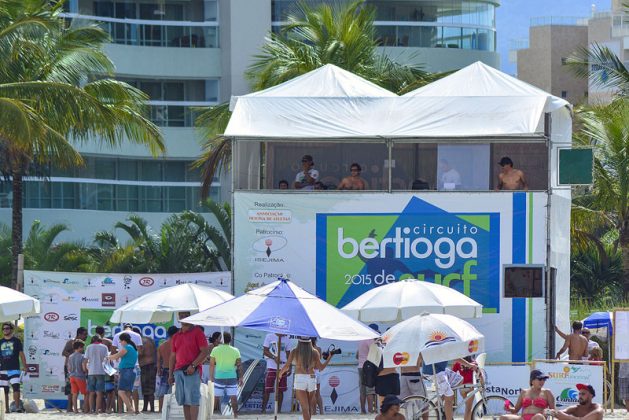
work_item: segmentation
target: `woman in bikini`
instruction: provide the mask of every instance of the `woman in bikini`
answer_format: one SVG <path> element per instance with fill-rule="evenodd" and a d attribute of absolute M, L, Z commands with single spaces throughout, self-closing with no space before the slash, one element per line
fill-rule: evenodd
<path fill-rule="evenodd" d="M 310 403 L 313 393 L 316 392 L 317 384 L 315 374 L 315 369 L 322 371 L 328 365 L 333 355 L 330 353 L 327 360 L 321 364 L 320 358 L 320 354 L 313 346 L 309 336 L 299 338 L 297 347 L 290 352 L 286 363 L 280 371 L 280 377 L 287 373 L 293 363 L 295 366 L 294 387 L 296 396 L 299 402 L 304 420 L 310 420 L 312 415 Z"/>
<path fill-rule="evenodd" d="M 543 388 L 544 382 L 550 377 L 537 369 L 530 372 L 530 388 L 522 391 L 516 403 L 515 407 L 505 407 L 506 411 L 512 413 L 501 416 L 500 420 L 545 420 L 544 410 L 549 409 L 555 409 L 555 398 L 550 390 Z M 520 409 L 522 409 L 522 415 L 517 414 Z"/>

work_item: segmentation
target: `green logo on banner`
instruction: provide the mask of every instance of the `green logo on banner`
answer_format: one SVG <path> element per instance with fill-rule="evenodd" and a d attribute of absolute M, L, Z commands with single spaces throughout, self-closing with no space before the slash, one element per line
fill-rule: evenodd
<path fill-rule="evenodd" d="M 89 336 L 95 335 L 95 328 L 102 325 L 105 329 L 105 336 L 112 336 L 122 330 L 122 326 L 118 324 L 112 324 L 109 322 L 114 310 L 106 309 L 100 309 L 82 308 L 80 312 L 80 326 L 85 327 L 88 331 Z M 151 324 L 133 324 L 141 330 L 143 336 L 147 336 L 156 340 L 162 340 L 167 338 L 167 330 L 173 323 L 172 321 L 167 323 Z"/>

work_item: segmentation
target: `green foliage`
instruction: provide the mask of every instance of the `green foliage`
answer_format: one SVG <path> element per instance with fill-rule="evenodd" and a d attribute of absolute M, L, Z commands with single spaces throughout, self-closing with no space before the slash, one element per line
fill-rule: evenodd
<path fill-rule="evenodd" d="M 82 165 L 83 159 L 71 141 L 82 142 L 97 138 L 103 145 L 117 146 L 126 141 L 146 145 L 154 155 L 165 150 L 159 129 L 146 118 L 146 94 L 124 83 L 105 78 L 114 74 L 114 65 L 103 51 L 104 44 L 109 41 L 109 35 L 97 25 L 68 25 L 59 15 L 64 1 L 34 0 L 0 0 L 0 174 L 12 177 L 14 198 L 12 252 L 13 270 L 22 247 L 22 178 L 35 166 L 52 162 L 59 167 Z M 84 261 L 73 259 L 71 264 L 83 265 Z"/>
<path fill-rule="evenodd" d="M 611 307 L 622 297 L 622 266 L 621 253 L 611 245 L 603 245 L 605 254 L 601 254 L 595 246 L 590 245 L 580 249 L 574 249 L 571 258 L 571 296 L 583 302 Z"/>
<path fill-rule="evenodd" d="M 96 232 L 92 246 L 77 242 L 65 242 L 59 240 L 59 235 L 69 230 L 69 226 L 58 224 L 46 227 L 36 220 L 32 225 L 24 245 L 25 269 L 47 271 L 123 273 L 177 273 L 231 270 L 231 209 L 228 203 L 220 204 L 207 199 L 203 204 L 213 219 L 213 223 L 207 221 L 203 214 L 190 211 L 186 211 L 172 215 L 161 225 L 158 232 L 154 232 L 144 219 L 136 215 L 132 215 L 124 222 L 117 223 L 114 228 L 123 231 L 129 235 L 129 241 L 122 245 L 113 232 Z M 9 285 L 11 268 L 11 229 L 7 226 L 0 223 L 0 284 Z"/>

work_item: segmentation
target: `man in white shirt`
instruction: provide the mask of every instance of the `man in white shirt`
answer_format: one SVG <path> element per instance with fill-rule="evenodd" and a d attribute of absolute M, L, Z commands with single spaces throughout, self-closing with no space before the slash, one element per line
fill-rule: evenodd
<path fill-rule="evenodd" d="M 266 335 L 263 346 L 263 353 L 266 363 L 267 368 L 265 378 L 265 384 L 262 405 L 262 413 L 265 413 L 270 394 L 274 392 L 276 377 L 277 373 L 287 361 L 288 355 L 292 347 L 287 335 L 281 334 L 270 333 Z M 287 375 L 281 377 L 279 381 L 278 390 L 278 412 L 281 410 L 284 392 L 287 390 L 287 376 L 291 374 L 290 369 Z M 281 336 L 281 348 L 279 352 L 280 364 L 279 370 L 276 362 L 276 358 L 278 354 L 278 336 Z"/>
<path fill-rule="evenodd" d="M 440 183 L 440 190 L 453 190 L 461 185 L 461 177 L 458 171 L 451 166 L 449 162 L 445 159 L 440 159 L 439 168 L 441 172 Z"/>
<path fill-rule="evenodd" d="M 319 173 L 314 167 L 313 157 L 310 155 L 304 155 L 301 160 L 302 164 L 302 171 L 296 174 L 294 185 L 294 189 L 311 190 L 315 190 L 315 184 L 319 179 Z"/>

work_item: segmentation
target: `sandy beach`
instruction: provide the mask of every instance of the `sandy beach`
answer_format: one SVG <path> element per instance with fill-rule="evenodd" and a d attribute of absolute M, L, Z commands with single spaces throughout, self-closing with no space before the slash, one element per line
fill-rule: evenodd
<path fill-rule="evenodd" d="M 44 410 L 37 414 L 10 414 L 5 417 L 9 420 L 40 420 L 44 418 L 51 418 L 57 420 L 67 419 L 80 420 L 87 420 L 97 418 L 105 418 L 109 420 L 150 419 L 154 420 L 161 419 L 160 414 L 140 414 L 136 416 L 130 415 L 124 415 L 106 414 L 96 416 L 92 415 L 60 413 L 58 411 Z M 341 415 L 336 414 L 334 415 L 319 415 L 312 417 L 323 420 L 330 419 L 362 419 L 360 420 L 374 419 L 374 415 L 367 416 Z M 604 419 L 621 419 L 625 420 L 629 419 L 629 413 L 623 409 L 618 409 L 613 413 L 607 412 Z M 256 419 L 263 420 L 272 419 L 273 415 L 247 414 L 238 417 L 244 419 Z M 282 414 L 278 417 L 284 420 L 295 420 L 302 419 L 298 412 L 289 414 Z M 226 419 L 232 417 L 217 416 L 213 416 L 212 419 Z M 460 420 L 463 418 L 457 417 L 456 420 Z"/>

